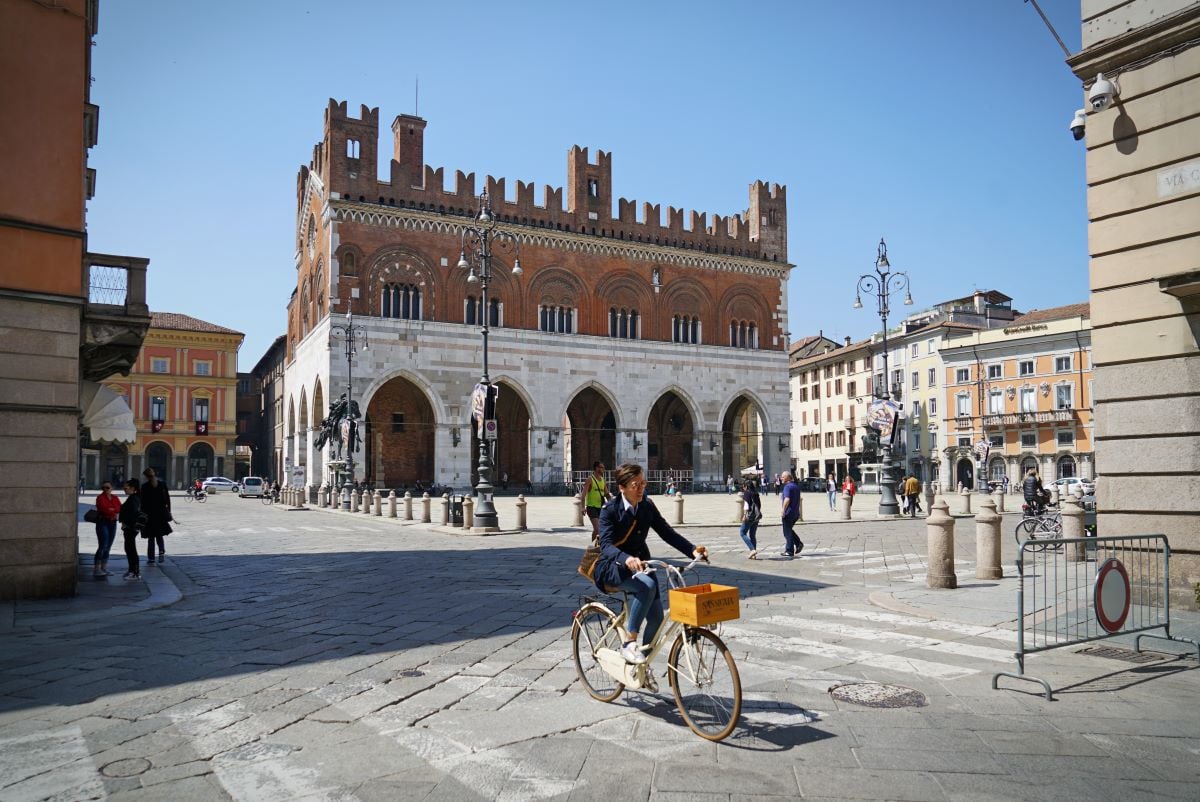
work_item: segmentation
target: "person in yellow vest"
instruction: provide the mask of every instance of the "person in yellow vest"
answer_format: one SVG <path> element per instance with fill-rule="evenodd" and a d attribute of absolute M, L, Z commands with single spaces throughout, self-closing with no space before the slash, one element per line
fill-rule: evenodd
<path fill-rule="evenodd" d="M 602 462 L 596 461 L 593 465 L 593 472 L 589 477 L 584 496 L 586 513 L 591 523 L 594 538 L 599 538 L 599 518 L 601 509 L 606 500 L 613 498 L 607 489 L 604 473 L 605 467 Z"/>

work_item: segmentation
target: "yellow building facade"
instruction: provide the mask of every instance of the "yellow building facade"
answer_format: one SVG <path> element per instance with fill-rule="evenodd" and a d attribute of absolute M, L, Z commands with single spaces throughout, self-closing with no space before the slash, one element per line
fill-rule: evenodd
<path fill-rule="evenodd" d="M 981 481 L 1000 482 L 1007 476 L 1011 486 L 1018 484 L 1028 469 L 1035 468 L 1046 483 L 1063 477 L 1095 478 L 1091 328 L 1088 303 L 1030 312 L 1015 319 L 1009 327 L 958 334 L 947 339 L 941 349 L 943 390 L 941 430 L 947 434 L 939 480 L 945 492 L 961 486 L 975 488 Z"/>

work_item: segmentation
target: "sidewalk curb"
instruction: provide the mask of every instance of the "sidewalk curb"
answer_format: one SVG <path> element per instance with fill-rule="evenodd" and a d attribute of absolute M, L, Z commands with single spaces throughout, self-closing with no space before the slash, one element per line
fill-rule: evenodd
<path fill-rule="evenodd" d="M 1006 629 L 1015 622 L 1015 616 L 1005 618 L 983 625 L 978 622 L 946 615 L 934 609 L 912 605 L 894 598 L 894 591 L 881 589 L 868 594 L 868 602 L 872 605 L 888 611 L 925 619 L 963 624 L 969 626 L 985 626 Z M 945 589 L 945 593 L 961 592 L 961 589 Z"/>

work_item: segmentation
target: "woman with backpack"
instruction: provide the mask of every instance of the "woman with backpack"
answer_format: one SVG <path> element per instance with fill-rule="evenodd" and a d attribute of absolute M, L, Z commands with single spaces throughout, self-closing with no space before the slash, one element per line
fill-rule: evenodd
<path fill-rule="evenodd" d="M 762 517 L 760 496 L 756 490 L 753 481 L 745 480 L 742 485 L 741 499 L 743 504 L 743 516 L 739 535 L 749 550 L 748 559 L 756 559 L 758 553 L 756 537 L 757 529 Z"/>

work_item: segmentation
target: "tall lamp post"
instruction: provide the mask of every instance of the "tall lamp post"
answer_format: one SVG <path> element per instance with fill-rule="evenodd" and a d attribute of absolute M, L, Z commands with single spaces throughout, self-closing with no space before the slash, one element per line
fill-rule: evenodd
<path fill-rule="evenodd" d="M 352 408 L 351 402 L 353 398 L 353 367 L 356 354 L 361 341 L 361 350 L 368 350 L 367 333 L 363 326 L 354 324 L 351 312 L 347 312 L 345 323 L 330 323 L 331 349 L 333 339 L 343 340 L 347 365 L 346 404 L 346 413 L 348 417 Z M 346 477 L 341 490 L 341 506 L 343 510 L 349 510 L 351 505 L 350 495 L 353 491 L 354 471 L 354 444 L 352 437 L 346 447 Z"/>
<path fill-rule="evenodd" d="M 873 273 L 863 274 L 858 281 L 856 299 L 853 308 L 860 309 L 864 306 L 861 299 L 863 294 L 876 295 L 883 333 L 883 375 L 882 390 L 876 385 L 873 395 L 876 399 L 887 401 L 891 399 L 890 388 L 888 337 L 889 296 L 893 292 L 905 291 L 904 305 L 912 305 L 908 278 L 906 272 L 891 272 L 884 240 L 880 239 Z M 889 438 L 881 438 L 881 457 L 882 465 L 881 492 L 878 514 L 882 516 L 894 516 L 899 514 L 899 506 L 896 494 L 896 478 L 893 473 L 891 440 L 900 421 L 894 418 Z"/>
<path fill-rule="evenodd" d="M 515 255 L 512 274 L 517 276 L 521 275 L 519 240 L 515 236 L 498 228 L 499 224 L 491 210 L 489 197 L 486 189 L 479 195 L 479 210 L 472 223 L 463 228 L 458 268 L 470 271 L 467 278 L 468 284 L 480 284 L 480 302 L 477 308 L 477 318 L 481 323 L 482 346 L 482 371 L 481 384 L 486 392 L 483 413 L 485 422 L 495 418 L 494 397 L 491 390 L 488 362 L 488 344 L 490 317 L 488 288 L 493 276 L 491 264 L 493 246 L 513 251 Z M 493 501 L 494 489 L 491 479 L 493 465 L 490 447 L 485 433 L 479 438 L 478 479 L 475 489 L 477 498 L 474 509 L 474 525 L 483 529 L 499 529 L 498 515 Z"/>

